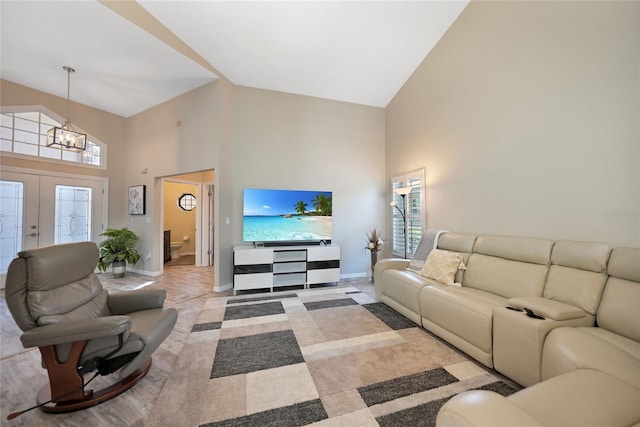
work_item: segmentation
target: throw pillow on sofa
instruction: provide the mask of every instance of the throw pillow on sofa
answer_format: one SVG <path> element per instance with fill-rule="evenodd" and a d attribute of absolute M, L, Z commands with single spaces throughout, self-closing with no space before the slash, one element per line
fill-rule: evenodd
<path fill-rule="evenodd" d="M 462 286 L 458 283 L 454 283 L 455 275 L 459 269 L 467 269 L 461 257 L 457 254 L 443 250 L 435 249 L 430 252 L 422 269 L 422 276 L 439 281 L 449 286 Z"/>

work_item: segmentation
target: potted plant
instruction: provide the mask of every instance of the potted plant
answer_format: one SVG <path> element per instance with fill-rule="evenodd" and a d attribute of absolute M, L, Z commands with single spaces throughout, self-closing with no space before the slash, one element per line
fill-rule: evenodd
<path fill-rule="evenodd" d="M 132 231 L 125 227 L 126 228 L 118 229 L 107 228 L 101 235 L 107 238 L 100 243 L 100 258 L 98 264 L 99 270 L 104 271 L 111 265 L 114 277 L 124 277 L 126 269 L 126 263 L 133 264 L 137 263 L 140 259 L 140 255 L 135 248 L 136 243 L 141 239 Z"/>

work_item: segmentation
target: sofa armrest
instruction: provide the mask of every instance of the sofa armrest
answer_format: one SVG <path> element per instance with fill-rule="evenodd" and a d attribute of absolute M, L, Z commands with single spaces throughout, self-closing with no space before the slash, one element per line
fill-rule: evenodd
<path fill-rule="evenodd" d="M 440 410 L 437 415 L 436 422 L 436 427 L 492 426 L 531 426 L 540 427 L 545 425 L 508 399 L 494 392 L 474 390 L 462 393 L 449 400 Z"/>
<path fill-rule="evenodd" d="M 111 313 L 115 315 L 121 315 L 149 309 L 163 308 L 166 295 L 165 289 L 144 289 L 142 290 L 116 293 L 108 295 L 107 303 Z"/>
<path fill-rule="evenodd" d="M 375 265 L 374 275 L 377 276 L 387 269 L 405 270 L 409 266 L 410 260 L 406 259 L 396 258 L 388 258 L 377 261 Z"/>
<path fill-rule="evenodd" d="M 383 293 L 382 288 L 382 276 L 385 270 L 406 270 L 411 260 L 396 258 L 387 258 L 378 261 L 375 265 L 374 272 L 374 283 L 375 287 L 376 297 L 381 302 Z"/>
<path fill-rule="evenodd" d="M 540 297 L 516 297 L 508 300 L 509 306 L 519 309 L 527 308 L 531 310 L 536 314 L 545 318 L 558 321 L 584 318 L 588 315 L 585 311 L 577 307 L 556 301 Z"/>
<path fill-rule="evenodd" d="M 131 319 L 127 316 L 108 316 L 47 325 L 31 329 L 22 334 L 20 338 L 22 343 L 25 348 L 34 347 L 40 347 L 93 339 L 105 337 L 116 336 L 122 333 L 126 334 L 125 339 L 127 338 L 131 327 Z"/>

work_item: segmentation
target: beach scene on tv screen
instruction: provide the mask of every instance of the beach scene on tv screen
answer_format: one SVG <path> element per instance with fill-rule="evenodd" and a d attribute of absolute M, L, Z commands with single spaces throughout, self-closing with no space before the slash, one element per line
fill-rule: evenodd
<path fill-rule="evenodd" d="M 299 241 L 331 240 L 332 236 L 332 193 L 328 191 L 253 189 L 244 189 L 243 242 Z"/>

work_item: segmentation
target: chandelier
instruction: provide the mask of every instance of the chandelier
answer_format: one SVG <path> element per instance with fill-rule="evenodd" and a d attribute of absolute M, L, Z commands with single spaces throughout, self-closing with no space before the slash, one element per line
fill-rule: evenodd
<path fill-rule="evenodd" d="M 70 74 L 76 70 L 68 66 L 63 66 L 63 69 L 68 73 L 67 96 L 67 117 L 65 123 L 60 127 L 52 127 L 47 133 L 47 140 L 46 144 L 48 147 L 53 146 L 60 146 L 60 148 L 73 151 L 84 151 L 86 148 L 86 143 L 87 135 L 76 131 L 72 125 L 69 118 L 70 102 L 69 98 L 70 88 Z"/>

